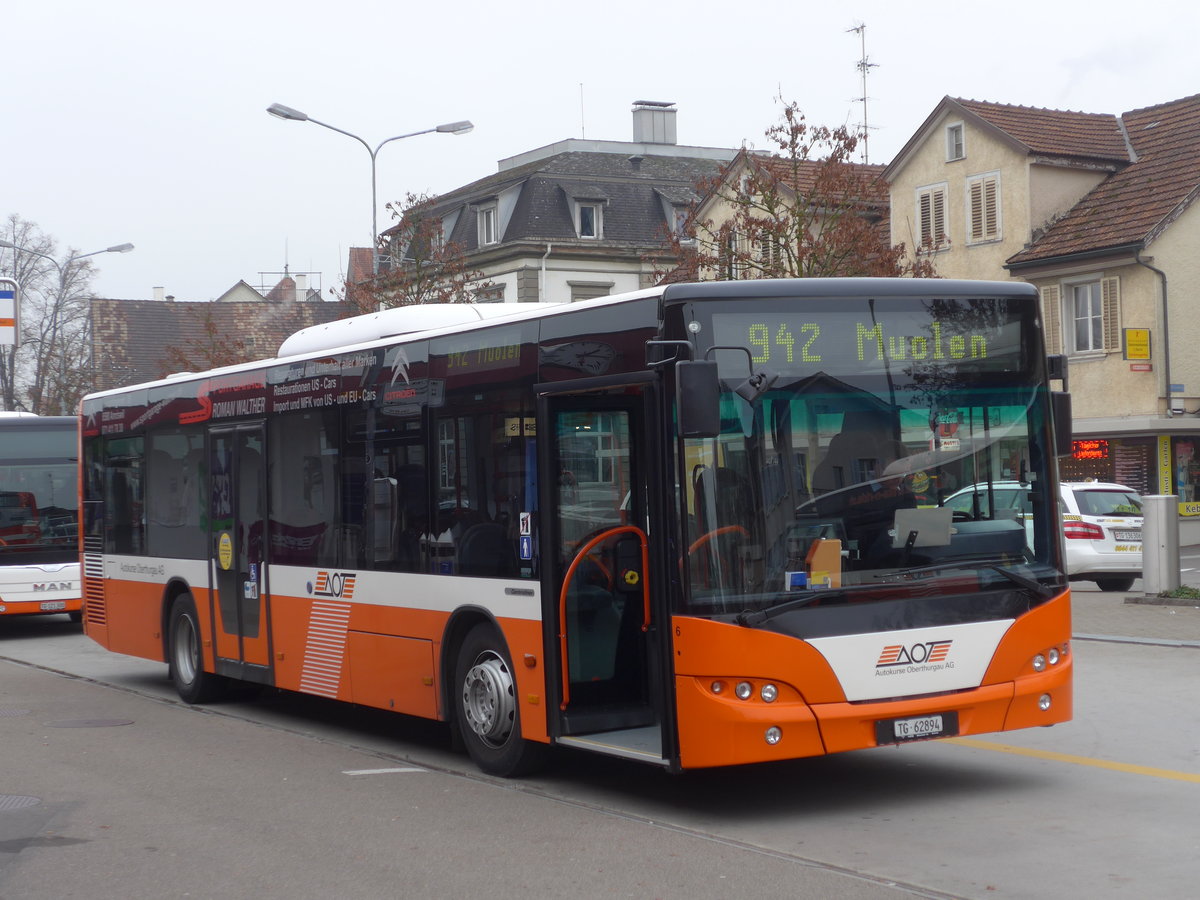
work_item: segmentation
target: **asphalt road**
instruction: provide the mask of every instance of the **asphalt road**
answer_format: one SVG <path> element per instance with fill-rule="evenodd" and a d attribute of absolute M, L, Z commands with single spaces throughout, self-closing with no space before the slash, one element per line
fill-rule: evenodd
<path fill-rule="evenodd" d="M 59 616 L 5 624 L 0 648 L 0 899 L 200 897 L 209 898 L 444 897 L 879 898 L 1193 897 L 1200 873 L 1200 705 L 1190 699 L 1200 677 L 1200 608 L 1138 605 L 1080 584 L 1076 592 L 1075 721 L 1054 728 L 874 750 L 784 764 L 672 775 L 635 764 L 563 751 L 546 773 L 515 783 L 482 776 L 448 746 L 441 726 L 271 691 L 202 709 L 176 701 L 162 665 L 106 653 Z"/>

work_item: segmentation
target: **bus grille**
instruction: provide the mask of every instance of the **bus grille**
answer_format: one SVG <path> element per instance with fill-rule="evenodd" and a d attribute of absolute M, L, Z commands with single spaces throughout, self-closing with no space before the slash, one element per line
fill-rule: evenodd
<path fill-rule="evenodd" d="M 104 585 L 104 564 L 102 555 L 95 553 L 84 553 L 84 595 L 85 617 L 90 624 L 105 625 L 107 620 Z"/>

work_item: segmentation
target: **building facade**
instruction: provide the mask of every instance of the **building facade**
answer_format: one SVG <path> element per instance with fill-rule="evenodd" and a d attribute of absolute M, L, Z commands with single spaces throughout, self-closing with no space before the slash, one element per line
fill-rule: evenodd
<path fill-rule="evenodd" d="M 676 110 L 673 104 L 640 100 L 633 105 L 633 140 L 629 142 L 569 139 L 499 161 L 497 173 L 441 195 L 427 212 L 441 222 L 441 239 L 462 249 L 467 268 L 480 274 L 479 283 L 489 285 L 476 299 L 496 302 L 571 301 L 637 290 L 651 286 L 674 262 L 666 241 L 670 230 L 678 228 L 697 195 L 697 183 L 716 174 L 737 150 L 683 146 L 676 144 Z M 402 223 L 384 233 L 385 259 L 395 266 L 413 265 L 407 231 Z"/>
<path fill-rule="evenodd" d="M 891 187 L 892 235 L 934 258 L 940 275 L 954 277 L 1028 280 L 1040 289 L 1048 353 L 1065 353 L 1074 409 L 1075 454 L 1064 466 L 1065 477 L 1119 481 L 1146 493 L 1179 495 L 1182 540 L 1200 542 L 1200 351 L 1200 318 L 1194 314 L 1200 282 L 1200 209 L 1200 95 L 1116 115 L 1050 110 L 944 98 L 886 170 Z"/>

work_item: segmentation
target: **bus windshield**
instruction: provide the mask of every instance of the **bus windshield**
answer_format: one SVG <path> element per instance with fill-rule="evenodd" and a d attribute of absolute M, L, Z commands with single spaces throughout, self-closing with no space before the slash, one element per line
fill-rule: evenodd
<path fill-rule="evenodd" d="M 77 559 L 78 520 L 76 424 L 73 418 L 6 418 L 0 419 L 0 565 L 24 563 L 70 561 Z"/>
<path fill-rule="evenodd" d="M 838 298 L 800 303 L 775 298 L 690 307 L 688 331 L 706 337 L 708 358 L 717 360 L 721 383 L 719 436 L 684 439 L 683 495 L 687 554 L 686 613 L 735 617 L 760 610 L 955 594 L 983 589 L 1026 590 L 1035 601 L 1065 582 L 1054 533 L 1048 400 L 1031 308 L 1000 299 Z M 987 505 L 988 492 L 1000 481 L 1016 487 L 1016 501 Z"/>

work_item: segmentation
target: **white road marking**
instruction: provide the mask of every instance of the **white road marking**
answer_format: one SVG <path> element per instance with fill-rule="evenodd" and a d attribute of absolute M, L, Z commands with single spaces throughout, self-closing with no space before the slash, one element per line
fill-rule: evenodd
<path fill-rule="evenodd" d="M 398 767 L 396 768 L 386 768 L 351 770 L 346 770 L 341 774 L 350 775 L 367 775 L 416 772 L 425 772 L 429 770 L 417 767 Z"/>

